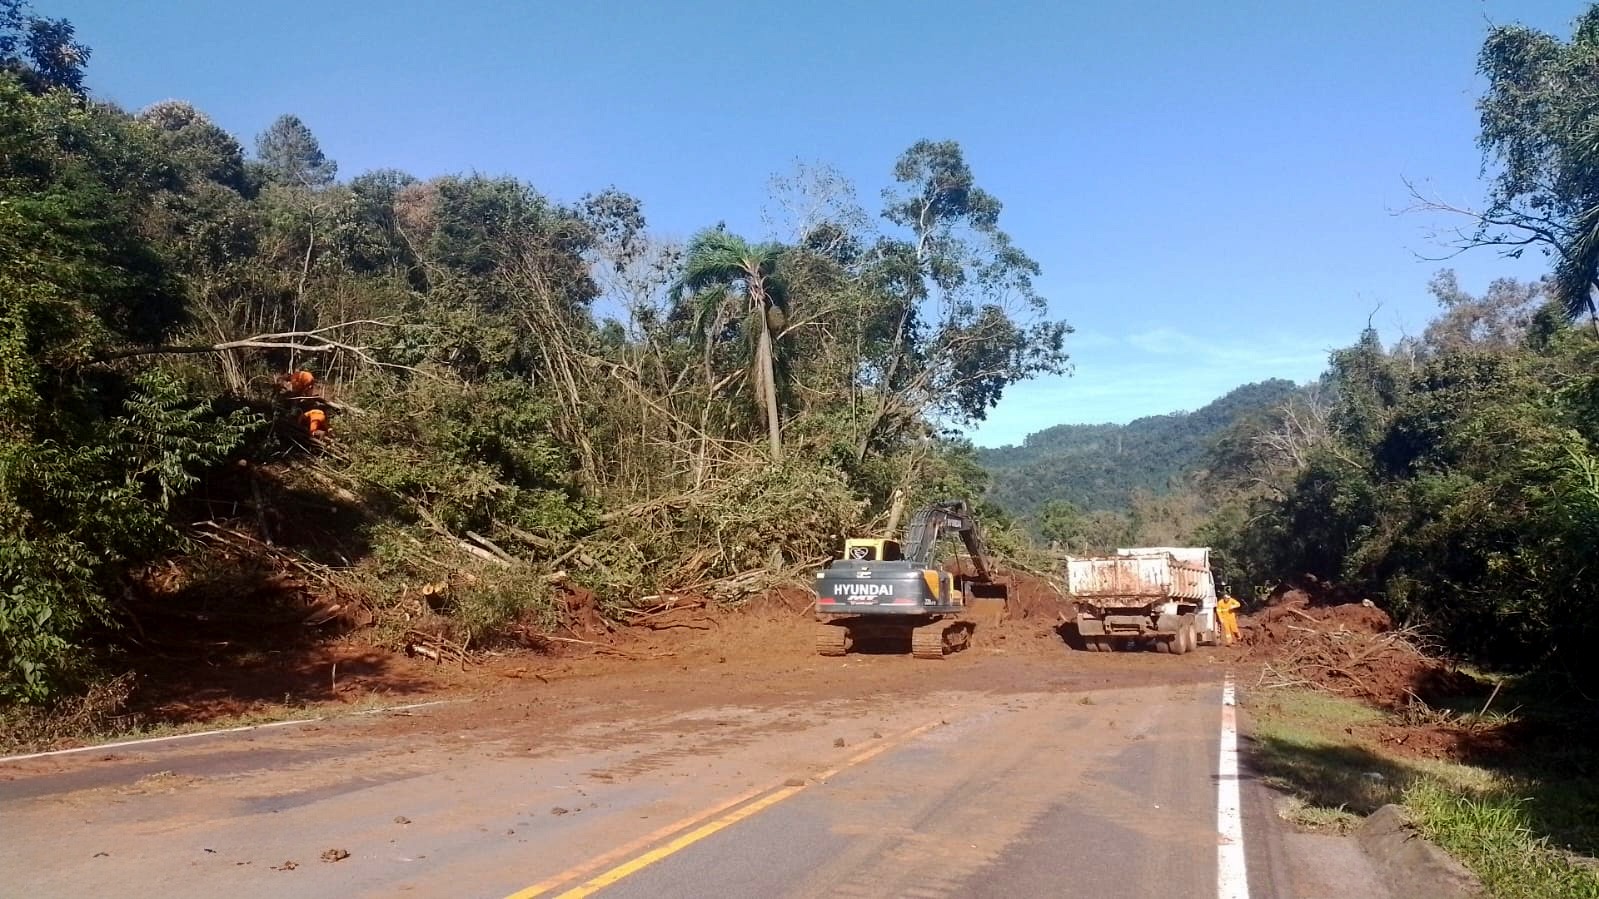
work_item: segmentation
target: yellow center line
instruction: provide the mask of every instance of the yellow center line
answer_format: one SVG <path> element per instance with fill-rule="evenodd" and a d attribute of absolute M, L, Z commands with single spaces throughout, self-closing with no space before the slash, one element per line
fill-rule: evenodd
<path fill-rule="evenodd" d="M 835 767 L 816 774 L 811 783 L 749 792 L 724 802 L 709 810 L 671 824 L 629 844 L 511 895 L 506 899 L 533 899 L 564 883 L 704 819 L 722 812 L 758 795 L 756 800 L 612 868 L 560 895 L 557 899 L 577 899 L 591 895 L 681 850 L 795 795 L 815 783 L 822 782 L 846 769 L 864 762 L 909 741 L 943 722 L 932 722 L 917 727 L 875 745 L 847 759 Z"/>
<path fill-rule="evenodd" d="M 564 871 L 511 895 L 506 899 L 533 899 L 565 883 L 629 856 L 708 818 L 747 801 L 774 788 L 769 785 L 747 791 L 706 810 L 701 811 L 671 823 L 626 844 Z"/>

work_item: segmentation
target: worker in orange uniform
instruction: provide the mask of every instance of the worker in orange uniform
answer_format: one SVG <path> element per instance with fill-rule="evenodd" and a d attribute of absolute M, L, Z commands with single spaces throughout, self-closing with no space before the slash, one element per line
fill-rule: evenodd
<path fill-rule="evenodd" d="M 1242 604 L 1223 587 L 1223 595 L 1217 600 L 1216 611 L 1218 620 L 1222 626 L 1223 645 L 1230 645 L 1240 640 L 1240 634 L 1237 624 L 1236 611 Z"/>
<path fill-rule="evenodd" d="M 325 433 L 327 429 L 326 414 L 322 409 L 313 408 L 303 413 L 301 417 L 308 434 L 314 438 L 321 434 Z"/>

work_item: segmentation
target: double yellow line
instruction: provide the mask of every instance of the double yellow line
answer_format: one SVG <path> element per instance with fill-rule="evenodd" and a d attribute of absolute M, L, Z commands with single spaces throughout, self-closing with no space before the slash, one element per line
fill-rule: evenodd
<path fill-rule="evenodd" d="M 747 792 L 661 828 L 638 839 L 510 895 L 507 899 L 532 899 L 610 865 L 615 865 L 559 894 L 558 899 L 577 899 L 591 895 L 726 828 L 755 815 L 843 771 L 908 742 L 942 723 L 935 720 L 878 742 L 871 747 L 850 757 L 833 768 L 820 772 L 805 784 L 765 787 Z"/>

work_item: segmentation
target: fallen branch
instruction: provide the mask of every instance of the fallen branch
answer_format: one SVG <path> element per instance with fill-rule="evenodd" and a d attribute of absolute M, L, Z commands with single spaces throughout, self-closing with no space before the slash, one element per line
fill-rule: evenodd
<path fill-rule="evenodd" d="M 499 527 L 514 537 L 529 545 L 541 550 L 548 551 L 554 550 L 558 544 L 556 542 L 511 525 L 500 523 Z"/>
<path fill-rule="evenodd" d="M 369 348 L 331 339 L 325 334 L 360 325 L 395 327 L 393 322 L 374 320 L 352 320 L 316 329 L 287 331 L 259 334 L 243 338 L 207 344 L 159 344 L 145 347 L 106 351 L 96 355 L 92 361 L 96 364 L 153 355 L 190 355 L 220 353 L 238 349 L 286 349 L 296 352 L 315 353 L 348 352 L 372 366 L 402 370 L 429 377 L 436 377 L 413 367 L 379 360 L 369 354 Z"/>
<path fill-rule="evenodd" d="M 644 654 L 635 653 L 593 641 L 579 639 L 545 635 L 542 639 L 566 643 L 586 645 L 592 648 L 594 652 L 612 654 L 635 660 L 674 657 L 675 653 L 667 652 Z"/>
<path fill-rule="evenodd" d="M 715 628 L 715 620 L 707 616 L 702 616 L 691 621 L 644 621 L 630 622 L 629 626 L 641 626 L 653 630 L 662 630 L 680 628 L 699 630 L 711 630 Z M 705 622 L 703 625 L 693 622 Z"/>
<path fill-rule="evenodd" d="M 457 645 L 442 637 L 410 628 L 407 632 L 406 652 L 440 662 L 447 656 L 459 662 L 463 668 L 469 660 L 466 644 Z"/>
<path fill-rule="evenodd" d="M 467 537 L 495 554 L 507 563 L 515 563 L 519 561 L 489 539 L 471 530 L 465 532 Z"/>
<path fill-rule="evenodd" d="M 503 567 L 511 567 L 512 563 L 488 551 L 463 540 L 457 540 L 457 548 L 479 558 Z"/>

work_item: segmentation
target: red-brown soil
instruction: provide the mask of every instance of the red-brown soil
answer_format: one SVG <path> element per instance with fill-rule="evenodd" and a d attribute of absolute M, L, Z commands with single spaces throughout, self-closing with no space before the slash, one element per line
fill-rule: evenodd
<path fill-rule="evenodd" d="M 1396 629 L 1389 615 L 1373 604 L 1359 600 L 1332 604 L 1311 592 L 1297 588 L 1278 592 L 1262 609 L 1241 619 L 1241 632 L 1246 649 L 1245 658 L 1261 665 L 1264 680 L 1283 684 L 1299 682 L 1362 699 L 1384 708 L 1397 709 L 1417 703 L 1432 705 L 1458 696 L 1478 693 L 1481 684 L 1453 666 L 1426 653 L 1418 633 Z"/>
<path fill-rule="evenodd" d="M 1499 728 L 1464 725 L 1434 710 L 1438 705 L 1455 704 L 1463 697 L 1486 698 L 1488 687 L 1450 663 L 1428 653 L 1424 639 L 1415 631 L 1397 628 L 1389 615 L 1374 604 L 1352 594 L 1313 583 L 1307 586 L 1278 590 L 1263 607 L 1240 619 L 1245 659 L 1259 671 L 1258 683 L 1264 687 L 1302 685 L 1362 700 L 1393 715 L 1379 723 L 1361 726 L 1352 735 L 1383 750 L 1414 757 L 1468 760 L 1484 758 L 1510 751 L 1519 736 Z"/>
<path fill-rule="evenodd" d="M 295 617 L 249 622 L 207 617 L 193 602 L 173 602 L 171 616 L 146 615 L 142 641 L 123 657 L 135 673 L 133 690 L 121 718 L 129 723 L 187 724 L 262 715 L 319 714 L 345 706 L 416 702 L 442 697 L 491 693 L 521 683 L 649 675 L 677 678 L 685 671 L 732 666 L 753 674 L 808 670 L 816 664 L 812 639 L 814 594 L 802 587 L 781 587 L 756 595 L 732 610 L 697 595 L 666 596 L 658 607 L 614 621 L 603 618 L 592 594 L 573 588 L 564 595 L 564 624 L 552 633 L 524 630 L 519 641 L 459 657 L 447 651 L 432 659 L 424 640 L 413 654 L 378 645 L 366 627 L 307 628 Z M 981 622 L 974 654 L 1037 658 L 1041 664 L 1071 664 L 1074 656 L 1056 633 L 1060 595 L 1049 581 L 1020 572 L 1005 572 L 1007 620 Z M 922 664 L 883 668 L 891 681 L 903 668 L 929 673 Z"/>

